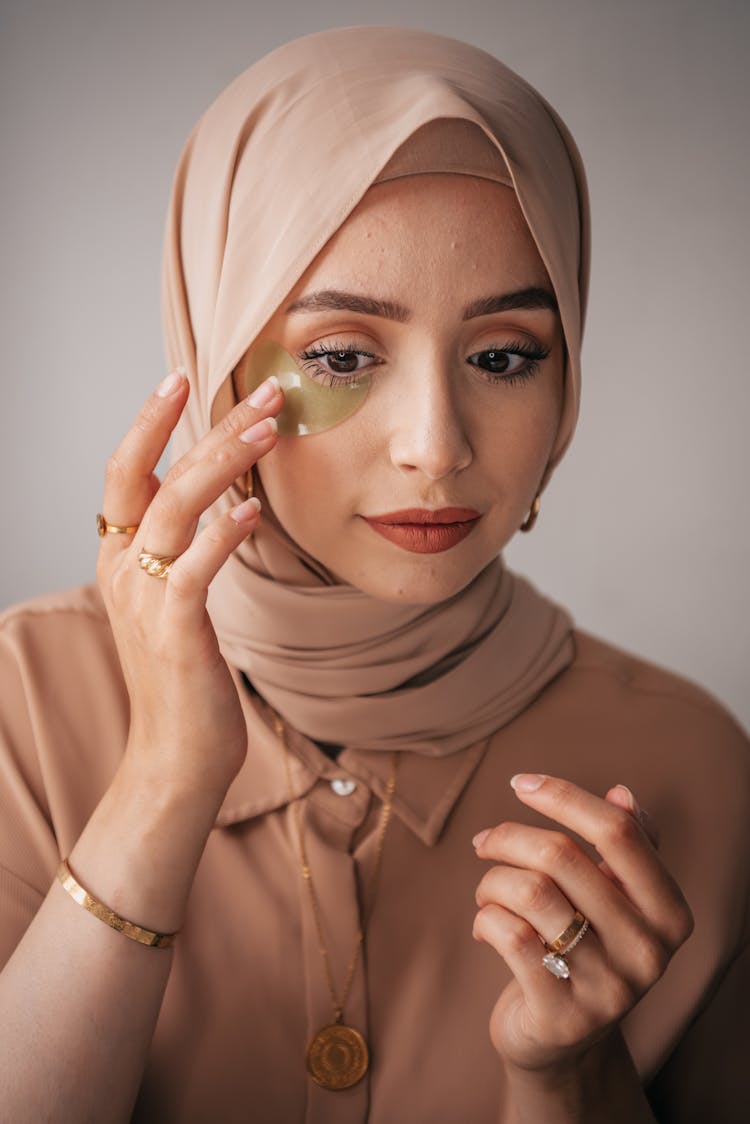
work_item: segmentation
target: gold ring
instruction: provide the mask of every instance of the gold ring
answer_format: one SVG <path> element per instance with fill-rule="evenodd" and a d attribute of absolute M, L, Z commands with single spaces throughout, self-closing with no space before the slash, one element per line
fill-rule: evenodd
<path fill-rule="evenodd" d="M 98 535 L 102 537 L 106 534 L 124 534 L 133 535 L 137 531 L 139 524 L 131 526 L 124 526 L 108 523 L 102 513 L 97 513 L 96 519 Z"/>
<path fill-rule="evenodd" d="M 179 556 L 166 556 L 154 555 L 142 549 L 138 556 L 138 562 L 141 567 L 147 574 L 163 579 L 167 578 L 173 565 Z"/>
<path fill-rule="evenodd" d="M 559 955 L 566 956 L 576 947 L 590 929 L 590 923 L 588 919 L 585 918 L 579 930 L 570 942 Z"/>
<path fill-rule="evenodd" d="M 565 958 L 578 944 L 590 929 L 590 921 L 577 910 L 574 919 L 559 937 L 549 944 L 543 941 L 548 951 L 542 959 L 543 966 L 558 979 L 570 979 L 570 969 Z"/>
<path fill-rule="evenodd" d="M 546 942 L 546 946 L 549 952 L 555 954 L 564 955 L 569 951 L 572 946 L 573 941 L 578 942 L 582 935 L 581 931 L 585 926 L 588 927 L 588 921 L 580 911 L 576 911 L 572 920 L 563 932 L 551 942 Z"/>

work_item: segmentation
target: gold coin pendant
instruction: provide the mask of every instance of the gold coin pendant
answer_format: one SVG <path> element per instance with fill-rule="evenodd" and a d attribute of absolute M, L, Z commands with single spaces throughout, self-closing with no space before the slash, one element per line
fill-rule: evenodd
<path fill-rule="evenodd" d="M 349 1088 L 358 1082 L 367 1071 L 369 1060 L 367 1045 L 363 1037 L 357 1030 L 343 1023 L 336 1023 L 324 1027 L 317 1032 L 310 1045 L 307 1056 L 307 1067 L 314 1080 L 322 1087 L 333 1091 Z"/>

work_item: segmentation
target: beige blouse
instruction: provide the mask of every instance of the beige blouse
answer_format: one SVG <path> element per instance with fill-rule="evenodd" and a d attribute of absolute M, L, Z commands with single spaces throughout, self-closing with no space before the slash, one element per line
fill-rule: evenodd
<path fill-rule="evenodd" d="M 493 949 L 472 939 L 476 886 L 487 866 L 471 847 L 474 833 L 506 819 L 543 823 L 516 799 L 507 781 L 517 771 L 538 771 L 563 776 L 601 795 L 615 782 L 628 784 L 661 828 L 661 853 L 692 905 L 697 927 L 664 976 L 626 1021 L 627 1039 L 661 1121 L 724 1124 L 745 1119 L 750 1085 L 746 1054 L 750 1039 L 749 875 L 750 871 L 750 757 L 745 734 L 715 699 L 686 681 L 577 631 L 575 661 L 518 718 L 481 743 L 441 759 L 403 752 L 375 903 L 346 1008 L 346 1020 L 366 1033 L 372 1066 L 360 1083 L 342 1092 L 325 1091 L 306 1075 L 305 1054 L 310 1037 L 332 1019 L 332 1007 L 300 866 L 283 756 L 268 710 L 236 674 L 247 717 L 249 753 L 223 804 L 198 869 L 133 1119 L 151 1124 L 204 1124 L 208 1121 L 320 1124 L 498 1122 L 503 1070 L 487 1034 L 490 1012 L 510 973 Z M 67 855 L 113 776 L 127 739 L 128 700 L 103 604 L 94 585 L 26 602 L 0 616 L 0 965 L 5 963 L 52 884 L 61 855 Z M 338 991 L 356 941 L 362 888 L 367 886 L 392 755 L 346 746 L 335 761 L 303 736 L 290 735 L 295 795 L 303 796 L 308 850 Z"/>

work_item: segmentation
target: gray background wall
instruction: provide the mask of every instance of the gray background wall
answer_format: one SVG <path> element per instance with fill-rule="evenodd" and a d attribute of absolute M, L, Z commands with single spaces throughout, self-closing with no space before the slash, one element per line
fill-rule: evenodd
<path fill-rule="evenodd" d="M 355 0 L 166 2 L 79 0 L 5 0 L 0 7 L 0 186 L 2 402 L 0 422 L 0 605 L 91 579 L 98 545 L 93 518 L 100 504 L 103 465 L 141 402 L 164 372 L 159 313 L 159 267 L 163 225 L 173 169 L 192 123 L 233 76 L 280 42 L 322 28 L 363 22 L 427 27 L 483 46 L 523 74 L 558 108 L 576 136 L 589 171 L 594 223 L 592 293 L 584 355 L 583 409 L 576 441 L 545 494 L 538 528 L 510 545 L 507 560 L 571 609 L 581 626 L 703 682 L 750 726 L 749 532 L 746 487 L 749 474 L 748 261 L 750 4 L 725 0 L 697 3 L 674 0 L 439 0 Z"/>

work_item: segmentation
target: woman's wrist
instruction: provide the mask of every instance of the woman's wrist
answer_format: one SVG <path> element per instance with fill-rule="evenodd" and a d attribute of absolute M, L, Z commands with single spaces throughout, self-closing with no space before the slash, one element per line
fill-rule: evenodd
<path fill-rule="evenodd" d="M 70 865 L 90 893 L 118 914 L 139 925 L 160 932 L 173 932 L 181 928 L 193 878 L 223 798 L 221 793 L 195 791 L 180 780 L 135 767 L 127 753 L 113 780 L 70 853 Z"/>
<path fill-rule="evenodd" d="M 528 1070 L 506 1063 L 506 1111 L 503 1118 L 509 1124 L 537 1124 L 542 1120 L 549 1124 L 656 1124 L 630 1053 L 620 1031 L 615 1030 L 571 1061 L 546 1070 Z"/>

